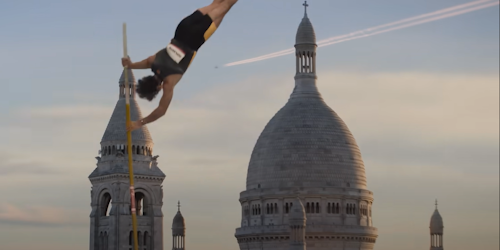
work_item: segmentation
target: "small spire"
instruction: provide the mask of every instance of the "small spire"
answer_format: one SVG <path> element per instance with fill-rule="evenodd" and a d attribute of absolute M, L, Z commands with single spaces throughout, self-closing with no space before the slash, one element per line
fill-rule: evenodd
<path fill-rule="evenodd" d="M 307 8 L 309 5 L 308 6 L 307 1 L 305 1 L 303 5 L 305 8 L 305 15 L 307 18 Z"/>
<path fill-rule="evenodd" d="M 436 210 L 437 210 L 438 204 L 437 198 L 435 201 Z"/>
<path fill-rule="evenodd" d="M 178 201 L 178 211 L 180 211 L 180 205 L 181 207 L 180 202 L 180 201 Z"/>

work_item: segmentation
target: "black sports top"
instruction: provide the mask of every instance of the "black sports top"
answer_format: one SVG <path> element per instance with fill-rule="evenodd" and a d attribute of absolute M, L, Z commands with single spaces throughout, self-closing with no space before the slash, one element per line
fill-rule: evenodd
<path fill-rule="evenodd" d="M 184 74 L 188 68 L 196 52 L 180 42 L 174 39 L 172 39 L 170 44 L 156 53 L 154 62 L 152 63 L 151 68 L 154 74 L 158 76 L 162 80 L 166 77 L 170 75 L 177 74 Z"/>

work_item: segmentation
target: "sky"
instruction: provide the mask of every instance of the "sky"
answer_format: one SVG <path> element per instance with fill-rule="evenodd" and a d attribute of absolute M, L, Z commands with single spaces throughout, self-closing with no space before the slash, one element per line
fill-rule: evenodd
<path fill-rule="evenodd" d="M 499 10 L 497 6 L 386 33 L 318 48 L 317 54 L 318 87 L 325 101 L 345 122 L 355 137 L 363 155 L 369 190 L 374 192 L 373 222 L 380 232 L 374 249 L 394 250 L 403 248 L 407 250 L 427 249 L 429 245 L 429 222 L 437 198 L 445 229 L 444 241 L 446 249 L 464 250 L 472 249 L 493 250 L 499 247 Z M 0 81 L 4 89 L 0 93 L 1 116 L 0 139 L 0 248 L 12 250 L 37 250 L 89 249 L 90 186 L 88 175 L 94 170 L 101 139 L 118 97 L 118 79 L 121 74 L 122 40 L 122 23 L 127 22 L 129 56 L 134 60 L 142 60 L 167 44 L 180 20 L 198 8 L 210 4 L 209 0 L 175 1 L 144 0 L 100 1 L 27 0 L 0 2 Z M 246 173 L 253 147 L 264 126 L 287 101 L 294 85 L 295 61 L 293 55 L 229 67 L 216 67 L 294 47 L 296 29 L 303 16 L 302 0 L 240 0 L 226 16 L 221 26 L 199 52 L 191 67 L 175 90 L 175 95 L 167 116 L 148 126 L 154 141 L 154 153 L 160 155 L 159 166 L 167 176 L 164 182 L 164 243 L 171 246 L 170 225 L 180 199 L 187 228 L 187 245 L 190 249 L 225 250 L 239 249 L 233 233 L 240 224 L 239 193 L 245 189 Z M 348 33 L 469 2 L 465 0 L 438 0 L 403 1 L 397 0 L 363 1 L 309 0 L 308 14 L 319 40 Z M 140 99 L 143 114 L 149 114 L 158 104 Z M 137 79 L 150 73 L 136 70 L 134 74 Z"/>

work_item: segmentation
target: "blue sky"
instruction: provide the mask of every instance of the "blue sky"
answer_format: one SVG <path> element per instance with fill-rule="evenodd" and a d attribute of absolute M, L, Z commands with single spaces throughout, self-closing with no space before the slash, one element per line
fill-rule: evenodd
<path fill-rule="evenodd" d="M 376 249 L 400 249 L 401 243 L 407 250 L 428 248 L 428 221 L 432 213 L 434 198 L 440 199 L 440 209 L 445 221 L 447 247 L 455 249 L 498 249 L 498 222 L 499 32 L 499 10 L 497 6 L 397 31 L 318 48 L 318 86 L 326 101 L 349 126 L 360 146 L 367 170 L 368 188 L 375 192 L 374 222 L 380 233 Z M 0 133 L 0 196 L 5 197 L 0 204 L 0 245 L 13 250 L 30 249 L 36 245 L 38 249 L 88 249 L 89 182 L 86 178 L 93 169 L 100 140 L 117 99 L 122 53 L 122 23 L 127 21 L 129 54 L 133 60 L 140 60 L 154 53 L 169 42 L 178 23 L 182 18 L 211 1 L 115 1 L 27 1 L 0 2 L 0 64 L 3 89 L 0 93 L 0 105 L 5 106 Z M 237 247 L 233 234 L 240 221 L 238 195 L 245 187 L 246 169 L 253 146 L 264 126 L 285 103 L 293 87 L 295 61 L 292 55 L 244 65 L 215 69 L 221 65 L 293 47 L 297 27 L 303 15 L 302 0 L 240 0 L 227 16 L 219 29 L 202 48 L 188 73 L 177 87 L 171 108 L 166 117 L 149 126 L 162 168 L 171 178 L 165 179 L 165 243 L 170 245 L 169 224 L 176 210 L 176 200 L 181 199 L 188 226 L 188 244 L 198 249 L 204 244 L 211 249 L 229 250 Z M 350 1 L 310 0 L 308 12 L 319 40 L 470 2 L 457 0 L 385 1 Z M 150 113 L 157 103 L 139 100 L 143 113 Z M 216 222 L 222 229 L 217 232 L 206 232 Z M 134 72 L 136 79 L 149 74 L 147 70 Z M 181 184 L 186 188 L 176 193 L 171 189 Z M 26 233 L 31 240 L 21 241 L 20 232 Z M 202 206 L 211 206 L 218 209 L 199 211 Z M 229 217 L 222 223 L 216 220 L 222 216 Z"/>

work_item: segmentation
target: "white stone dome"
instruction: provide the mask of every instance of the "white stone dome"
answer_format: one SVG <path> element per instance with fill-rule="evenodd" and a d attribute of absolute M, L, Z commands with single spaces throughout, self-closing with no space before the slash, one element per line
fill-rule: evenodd
<path fill-rule="evenodd" d="M 312 24 L 307 16 L 308 15 L 305 15 L 300 24 L 297 31 L 296 36 L 296 44 L 316 44 L 316 37 L 314 29 Z"/>
<path fill-rule="evenodd" d="M 346 125 L 342 120 L 323 100 L 318 92 L 314 94 L 299 94 L 300 88 L 296 88 L 288 102 L 268 123 L 258 139 L 251 156 L 247 176 L 247 190 L 258 188 L 292 188 L 337 187 L 366 188 L 366 180 L 364 164 L 356 141 Z"/>

